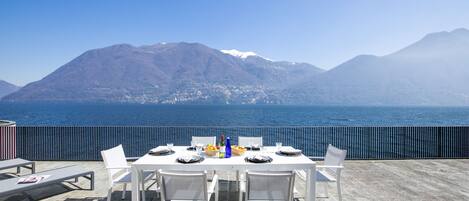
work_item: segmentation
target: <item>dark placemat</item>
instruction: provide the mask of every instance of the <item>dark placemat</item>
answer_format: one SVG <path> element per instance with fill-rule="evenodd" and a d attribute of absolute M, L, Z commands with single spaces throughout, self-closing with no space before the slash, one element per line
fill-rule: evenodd
<path fill-rule="evenodd" d="M 269 163 L 273 161 L 274 160 L 270 157 L 268 156 L 264 156 L 266 157 L 262 157 L 266 160 L 262 160 L 251 157 L 245 157 L 245 161 L 247 162 L 256 163 Z"/>
<path fill-rule="evenodd" d="M 184 164 L 188 164 L 200 162 L 204 161 L 205 158 L 201 156 L 197 156 L 199 157 L 194 157 L 194 158 L 187 162 L 183 160 L 182 160 L 179 158 L 176 159 L 177 162 Z"/>
<path fill-rule="evenodd" d="M 286 153 L 279 151 L 275 152 L 277 155 L 284 156 L 294 157 L 295 156 L 300 156 L 301 155 L 301 151 L 300 153 Z"/>
<path fill-rule="evenodd" d="M 147 154 L 154 156 L 162 156 L 171 155 L 175 153 L 175 151 L 171 150 L 172 151 L 164 152 L 150 152 Z"/>
<path fill-rule="evenodd" d="M 253 151 L 260 151 L 260 147 L 244 147 L 248 150 Z"/>
<path fill-rule="evenodd" d="M 185 150 L 192 151 L 196 151 L 196 148 L 194 147 L 189 147 Z M 206 149 L 202 148 L 202 152 L 203 151 Z"/>

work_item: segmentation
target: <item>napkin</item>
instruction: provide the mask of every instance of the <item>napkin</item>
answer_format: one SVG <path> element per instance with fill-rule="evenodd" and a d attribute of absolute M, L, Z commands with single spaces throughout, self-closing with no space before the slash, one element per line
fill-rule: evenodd
<path fill-rule="evenodd" d="M 246 160 L 250 161 L 251 162 L 259 163 L 266 162 L 271 162 L 272 160 L 269 156 L 258 154 L 254 155 L 252 155 L 247 157 Z"/>
<path fill-rule="evenodd" d="M 254 159 L 259 160 L 265 160 L 266 157 L 262 155 L 256 155 L 252 158 Z"/>
<path fill-rule="evenodd" d="M 292 148 L 293 147 L 282 147 L 280 150 L 280 152 L 285 153 L 294 154 L 298 154 L 302 152 L 301 150 Z"/>
<path fill-rule="evenodd" d="M 150 152 L 150 153 L 157 154 L 166 153 L 172 151 L 168 148 L 163 146 L 159 146 L 159 147 L 151 149 Z"/>
<path fill-rule="evenodd" d="M 184 154 L 177 158 L 177 161 L 183 163 L 190 163 L 199 162 L 203 160 L 204 158 L 198 155 L 190 154 Z"/>
<path fill-rule="evenodd" d="M 251 145 L 247 147 L 245 147 L 249 150 L 257 151 L 260 150 L 260 145 L 258 144 L 253 144 Z"/>
<path fill-rule="evenodd" d="M 186 162 L 186 163 L 191 161 L 192 159 L 193 161 L 194 156 L 190 155 L 184 155 L 180 157 L 179 156 L 179 160 Z"/>
<path fill-rule="evenodd" d="M 20 178 L 18 179 L 17 184 L 22 184 L 35 183 L 40 182 L 40 181 L 49 177 L 51 176 L 49 175 L 31 175 L 31 176 Z"/>

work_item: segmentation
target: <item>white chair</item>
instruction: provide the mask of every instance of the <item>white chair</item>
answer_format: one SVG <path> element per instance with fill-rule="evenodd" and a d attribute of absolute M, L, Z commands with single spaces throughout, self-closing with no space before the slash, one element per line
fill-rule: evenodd
<path fill-rule="evenodd" d="M 192 136 L 192 142 L 194 145 L 201 144 L 204 146 L 206 146 L 210 144 L 213 145 L 217 145 L 216 138 L 216 136 Z M 216 173 L 216 171 L 211 171 L 210 173 L 213 175 L 217 174 Z"/>
<path fill-rule="evenodd" d="M 205 146 L 209 144 L 216 145 L 216 136 L 202 136 L 204 137 L 198 136 L 192 136 L 192 142 L 195 144 L 203 144 Z"/>
<path fill-rule="evenodd" d="M 262 136 L 260 137 L 249 137 L 239 136 L 238 139 L 238 145 L 240 146 L 249 147 L 256 144 L 261 147 L 263 146 L 263 140 Z M 236 173 L 236 180 L 239 181 L 240 181 L 240 175 L 238 170 Z M 238 184 L 237 186 L 239 186 Z"/>
<path fill-rule="evenodd" d="M 273 200 L 292 201 L 294 198 L 293 194 L 294 190 L 295 174 L 293 171 L 274 171 L 256 172 L 246 171 L 246 182 L 242 182 L 239 195 L 239 200 L 242 201 L 243 196 L 243 192 L 245 192 L 244 201 L 258 200 Z"/>
<path fill-rule="evenodd" d="M 159 170 L 160 181 L 161 187 L 161 201 L 172 200 L 197 200 L 210 201 L 211 195 L 215 193 L 215 201 L 218 201 L 218 175 L 214 175 L 214 176 L 210 184 L 207 183 L 207 175 L 206 171 L 191 172 L 189 171 L 167 171 Z"/>
<path fill-rule="evenodd" d="M 342 200 L 341 185 L 341 172 L 344 168 L 343 164 L 346 156 L 347 151 L 339 149 L 330 144 L 329 145 L 325 157 L 309 157 L 312 159 L 324 159 L 324 165 L 317 165 L 316 178 L 317 182 L 323 183 L 325 193 L 325 197 L 328 197 L 328 183 L 335 182 L 337 185 L 337 190 L 340 201 Z M 301 178 L 306 178 L 304 171 L 297 171 L 297 172 Z"/>
<path fill-rule="evenodd" d="M 238 139 L 238 145 L 241 146 L 251 146 L 256 144 L 260 146 L 263 146 L 263 138 L 261 137 L 247 137 L 239 136 Z"/>
<path fill-rule="evenodd" d="M 119 184 L 123 184 L 123 188 L 122 199 L 124 199 L 126 191 L 127 184 L 131 183 L 131 176 L 130 167 L 127 163 L 127 159 L 126 159 L 122 145 L 119 145 L 115 147 L 107 150 L 100 151 L 103 159 L 104 164 L 108 173 L 109 181 L 109 187 L 107 199 L 109 201 L 111 200 L 112 189 L 115 185 Z M 144 186 L 145 182 L 151 179 L 155 175 L 154 172 L 148 172 L 144 171 L 140 178 L 142 181 L 141 185 L 142 191 L 142 199 L 145 200 L 145 190 Z"/>

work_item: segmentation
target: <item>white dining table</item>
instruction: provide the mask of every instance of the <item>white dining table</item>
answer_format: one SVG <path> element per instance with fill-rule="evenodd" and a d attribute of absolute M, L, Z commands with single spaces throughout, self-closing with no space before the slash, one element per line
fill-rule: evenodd
<path fill-rule="evenodd" d="M 259 171 L 282 171 L 305 170 L 306 174 L 306 184 L 305 201 L 314 201 L 316 197 L 315 195 L 316 173 L 316 163 L 304 155 L 296 156 L 282 156 L 275 153 L 276 147 L 263 147 L 262 151 L 248 151 L 241 156 L 233 156 L 229 158 L 206 157 L 202 162 L 187 164 L 183 164 L 176 161 L 177 157 L 189 153 L 195 154 L 195 151 L 187 151 L 188 146 L 174 146 L 172 149 L 176 152 L 170 155 L 156 156 L 147 154 L 131 164 L 132 178 L 132 201 L 140 201 L 140 187 L 139 182 L 142 171 L 147 171 L 149 170 L 156 171 L 160 169 L 167 170 L 203 171 L 217 170 L 220 171 L 244 171 L 248 170 Z M 273 160 L 269 163 L 251 163 L 245 161 L 245 157 L 256 153 L 261 153 L 270 156 Z"/>

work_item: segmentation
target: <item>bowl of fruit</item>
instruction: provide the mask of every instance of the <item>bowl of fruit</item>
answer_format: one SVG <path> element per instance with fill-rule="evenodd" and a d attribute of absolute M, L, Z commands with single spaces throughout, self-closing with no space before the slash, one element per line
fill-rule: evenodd
<path fill-rule="evenodd" d="M 246 151 L 248 149 L 244 148 L 246 147 L 233 145 L 232 147 L 231 145 L 231 152 L 235 155 L 239 156 L 243 155 Z"/>
<path fill-rule="evenodd" d="M 211 145 L 207 145 L 207 146 L 204 150 L 206 155 L 209 156 L 216 156 L 219 151 L 219 148 L 217 146 Z"/>

